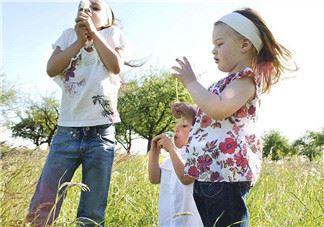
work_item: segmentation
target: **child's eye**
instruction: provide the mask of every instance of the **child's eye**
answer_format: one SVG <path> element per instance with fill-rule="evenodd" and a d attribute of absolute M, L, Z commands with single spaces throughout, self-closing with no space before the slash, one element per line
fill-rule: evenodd
<path fill-rule="evenodd" d="M 100 11 L 100 8 L 98 7 L 92 7 L 91 9 L 94 11 Z"/>

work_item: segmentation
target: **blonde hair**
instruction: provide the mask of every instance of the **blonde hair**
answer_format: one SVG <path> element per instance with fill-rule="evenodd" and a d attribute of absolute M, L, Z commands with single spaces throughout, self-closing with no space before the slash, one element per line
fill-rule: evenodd
<path fill-rule="evenodd" d="M 187 122 L 189 121 L 182 117 L 180 118 L 175 120 L 176 126 L 182 124 L 186 124 L 191 125 L 190 122 Z"/>
<path fill-rule="evenodd" d="M 103 1 L 103 5 L 105 6 L 106 13 L 108 18 L 107 25 L 101 27 L 102 29 L 107 28 L 115 24 L 115 18 L 114 13 L 110 6 L 109 5 L 106 1 Z"/>
<path fill-rule="evenodd" d="M 260 76 L 262 83 L 262 92 L 265 93 L 270 91 L 271 86 L 278 82 L 280 78 L 285 70 L 294 71 L 298 69 L 295 63 L 293 69 L 289 67 L 289 63 L 292 58 L 292 54 L 289 50 L 279 43 L 278 43 L 260 15 L 255 11 L 249 8 L 245 8 L 239 10 L 233 11 L 238 13 L 252 21 L 258 29 L 260 33 L 260 37 L 262 41 L 263 46 L 259 53 L 255 52 L 256 56 L 254 60 L 253 68 L 255 71 L 256 75 Z"/>

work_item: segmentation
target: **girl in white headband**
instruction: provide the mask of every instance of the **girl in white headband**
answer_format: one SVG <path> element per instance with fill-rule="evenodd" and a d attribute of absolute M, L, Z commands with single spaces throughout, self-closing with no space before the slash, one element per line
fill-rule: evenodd
<path fill-rule="evenodd" d="M 278 43 L 259 15 L 251 9 L 242 9 L 229 14 L 221 18 L 214 24 L 213 39 L 214 48 L 212 52 L 216 63 L 221 71 L 227 72 L 228 76 L 206 89 L 198 82 L 189 62 L 185 57 L 181 60 L 177 59 L 179 65 L 171 68 L 177 71 L 173 75 L 180 80 L 188 90 L 198 107 L 194 109 L 185 103 L 175 103 L 172 108 L 174 116 L 178 118 L 183 117 L 189 120 L 193 125 L 189 137 L 189 141 L 187 145 L 187 156 L 183 165 L 186 177 L 179 178 L 185 184 L 189 184 L 195 181 L 194 188 L 194 198 L 202 220 L 205 226 L 249 226 L 249 213 L 246 204 L 246 198 L 252 185 L 256 183 L 260 173 L 262 157 L 262 146 L 260 137 L 256 133 L 256 124 L 260 106 L 261 93 L 268 91 L 273 84 L 277 82 L 284 69 L 284 61 L 291 58 L 290 52 Z"/>

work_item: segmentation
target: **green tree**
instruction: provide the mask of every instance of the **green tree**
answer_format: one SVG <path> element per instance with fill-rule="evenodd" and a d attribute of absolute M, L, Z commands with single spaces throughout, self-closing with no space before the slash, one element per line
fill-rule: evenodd
<path fill-rule="evenodd" d="M 324 127 L 320 132 L 308 131 L 307 131 L 305 135 L 293 142 L 293 147 L 297 152 L 299 155 L 303 155 L 309 158 L 310 161 L 314 160 L 317 157 L 321 157 L 323 156 L 324 148 Z"/>
<path fill-rule="evenodd" d="M 135 103 L 131 102 L 134 97 L 131 95 L 134 94 L 139 88 L 138 84 L 134 81 L 132 81 L 128 83 L 123 85 L 121 89 L 122 96 L 120 98 L 119 96 L 118 105 L 118 110 L 121 117 L 121 122 L 116 125 L 116 139 L 123 147 L 127 152 L 129 155 L 131 150 L 132 145 L 132 141 L 135 137 L 136 136 L 133 128 L 135 124 L 133 124 L 132 120 L 136 120 L 136 113 L 129 111 L 128 107 L 132 106 L 132 109 L 136 109 Z"/>
<path fill-rule="evenodd" d="M 263 148 L 263 156 L 266 157 L 270 157 L 272 161 L 273 160 L 279 160 L 288 155 L 291 153 L 292 149 L 286 137 L 281 135 L 278 131 L 271 130 L 271 131 L 264 135 L 263 138 L 263 143 L 264 141 Z"/>
<path fill-rule="evenodd" d="M 17 99 L 18 92 L 14 85 L 13 85 L 9 82 L 6 79 L 6 75 L 4 74 L 0 74 L 0 108 L 1 118 L 0 123 L 4 123 L 7 118 L 9 118 L 14 111 L 16 107 Z"/>
<path fill-rule="evenodd" d="M 168 131 L 173 131 L 175 122 L 175 120 L 171 113 L 171 106 L 175 101 L 176 103 L 177 95 L 179 102 L 192 102 L 189 94 L 183 86 L 172 76 L 168 73 L 164 72 L 159 72 L 158 74 L 152 73 L 146 76 L 139 82 L 132 82 L 124 87 L 122 91 L 123 95 L 119 99 L 118 109 L 121 116 L 121 123 L 117 125 L 118 139 L 123 138 L 123 141 L 129 143 L 132 135 L 138 135 L 143 138 L 148 140 L 147 151 L 149 150 L 151 141 L 155 135 Z M 128 144 L 128 152 L 131 148 L 131 144 Z"/>
<path fill-rule="evenodd" d="M 31 102 L 24 112 L 25 113 L 17 113 L 18 117 L 21 120 L 11 126 L 12 134 L 15 137 L 21 137 L 25 139 L 30 139 L 37 147 L 46 142 L 49 146 L 55 132 L 57 128 L 57 121 L 59 113 L 59 107 L 58 102 L 56 99 L 49 97 L 43 97 L 40 103 L 35 102 Z"/>
<path fill-rule="evenodd" d="M 4 107 L 11 104 L 16 101 L 16 96 L 17 92 L 14 86 L 9 83 L 6 79 L 6 75 L 4 74 L 0 74 L 0 103 L 1 107 Z"/>

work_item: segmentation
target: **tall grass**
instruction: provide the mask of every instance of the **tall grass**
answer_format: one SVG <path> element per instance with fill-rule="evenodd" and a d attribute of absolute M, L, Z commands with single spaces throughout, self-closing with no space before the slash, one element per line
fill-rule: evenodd
<path fill-rule="evenodd" d="M 322 161 L 312 162 L 301 159 L 294 159 L 277 162 L 264 161 L 262 175 L 258 183 L 251 191 L 248 201 L 251 218 L 250 222 L 251 226 L 298 226 L 303 227 L 324 226 L 324 170 Z M 105 221 L 107 226 L 157 226 L 157 213 L 159 186 L 150 184 L 147 175 L 147 156 L 126 156 L 118 155 L 115 160 Z M 0 161 L 1 168 L 0 209 L 0 226 L 6 227 L 17 226 L 23 226 L 23 221 L 27 211 L 29 203 L 46 157 L 47 152 L 36 152 L 17 150 L 6 154 Z M 80 193 L 80 187 L 70 187 L 59 217 L 55 226 L 74 226 L 76 222 L 76 214 Z M 80 170 L 79 168 L 71 182 L 81 182 Z"/>
<path fill-rule="evenodd" d="M 303 227 L 324 226 L 324 168 L 322 160 L 311 162 L 304 159 L 296 158 L 297 159 L 287 160 L 277 162 L 265 161 L 263 165 L 263 169 L 260 180 L 252 190 L 248 200 L 251 216 L 251 226 L 264 226 L 279 227 L 286 226 Z"/>

